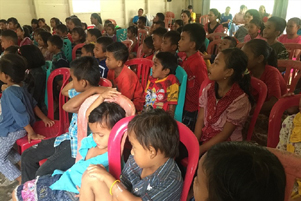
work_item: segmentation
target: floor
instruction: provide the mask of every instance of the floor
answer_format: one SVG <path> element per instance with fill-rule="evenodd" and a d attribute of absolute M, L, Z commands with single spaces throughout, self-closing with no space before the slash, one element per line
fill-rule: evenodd
<path fill-rule="evenodd" d="M 17 181 L 13 181 L 11 182 L 4 177 L 5 176 L 0 173 L 0 200 L 3 201 L 10 201 L 11 199 L 11 194 L 14 189 L 17 185 L 18 183 Z"/>

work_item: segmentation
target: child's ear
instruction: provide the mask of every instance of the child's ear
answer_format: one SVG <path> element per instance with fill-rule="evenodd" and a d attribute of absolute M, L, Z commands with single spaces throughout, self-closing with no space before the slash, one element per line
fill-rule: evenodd
<path fill-rule="evenodd" d="M 170 70 L 171 69 L 167 68 L 163 70 L 164 75 L 167 76 L 170 74 Z"/>
<path fill-rule="evenodd" d="M 149 155 L 150 159 L 154 159 L 157 155 L 157 151 L 156 150 L 153 146 L 149 146 L 148 151 L 149 149 Z"/>
<path fill-rule="evenodd" d="M 191 45 L 190 48 L 194 50 L 196 50 L 196 42 L 191 41 L 191 43 L 190 41 Z"/>
<path fill-rule="evenodd" d="M 178 47 L 178 45 L 174 44 L 173 46 L 172 44 L 172 49 L 173 51 L 177 51 Z"/>
<path fill-rule="evenodd" d="M 118 67 L 122 67 L 123 66 L 123 62 L 120 60 L 118 60 L 117 63 Z"/>
<path fill-rule="evenodd" d="M 84 88 L 89 84 L 87 80 L 82 79 L 81 81 L 80 79 L 80 83 L 83 88 Z"/>
<path fill-rule="evenodd" d="M 258 63 L 262 63 L 264 60 L 264 56 L 263 55 L 259 55 L 261 56 L 257 57 L 257 61 Z"/>
<path fill-rule="evenodd" d="M 234 71 L 234 70 L 232 67 L 231 69 L 227 69 L 225 75 L 225 77 L 229 78 L 230 77 L 233 75 Z"/>

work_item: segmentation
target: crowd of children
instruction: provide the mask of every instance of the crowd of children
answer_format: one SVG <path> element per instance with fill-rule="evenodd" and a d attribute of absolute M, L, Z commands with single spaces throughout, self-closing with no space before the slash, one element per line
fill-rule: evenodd
<path fill-rule="evenodd" d="M 267 124 L 269 114 L 278 99 L 287 93 L 286 84 L 281 73 L 282 69 L 277 69 L 277 59 L 288 59 L 288 52 L 282 43 L 301 43 L 301 37 L 297 33 L 301 25 L 300 18 L 291 18 L 286 25 L 285 19 L 273 16 L 267 19 L 265 25 L 262 20 L 266 15 L 254 9 L 247 10 L 244 5 L 232 21 L 240 25 L 235 31 L 235 37 L 223 37 L 214 54 L 207 54 L 205 42 L 215 40 L 216 36 L 206 38 L 207 34 L 224 33 L 224 26 L 220 19 L 221 15 L 217 9 L 213 8 L 209 10 L 209 22 L 203 25 L 195 23 L 195 14 L 191 6 L 181 12 L 181 19 L 174 20 L 169 30 L 165 28 L 165 14 L 157 13 L 150 28 L 145 26 L 150 22 L 143 15 L 143 9 L 139 9 L 138 14 L 133 20 L 133 25 L 127 28 L 127 39 L 132 42 L 129 48 L 119 40 L 115 30 L 119 28 L 114 20 L 103 21 L 97 13 L 91 14 L 91 22 L 95 27 L 87 30 L 87 25 L 76 16 L 67 17 L 64 25 L 58 18 L 51 18 L 49 27 L 43 18 L 33 19 L 30 26 L 21 26 L 15 17 L 0 21 L 1 46 L 3 50 L 0 60 L 0 80 L 2 95 L 0 102 L 0 171 L 7 179 L 19 181 L 19 185 L 12 194 L 14 200 L 180 200 L 183 183 L 181 171 L 174 159 L 186 155 L 181 146 L 177 124 L 174 117 L 179 98 L 180 83 L 176 75 L 177 68 L 181 68 L 187 73 L 187 83 L 182 121 L 195 135 L 199 142 L 199 165 L 193 188 L 195 200 L 283 200 L 284 196 L 285 178 L 284 170 L 278 159 L 264 148 L 253 145 L 226 141 L 240 141 L 244 139 L 243 130 L 255 106 L 259 95 L 251 87 L 251 77 L 259 79 L 265 83 L 268 89 L 267 96 L 260 113 L 260 123 Z M 68 132 L 49 139 L 44 139 L 43 133 L 35 133 L 33 126 L 37 118 L 43 121 L 50 128 L 55 122 L 47 117 L 47 109 L 44 98 L 46 85 L 46 76 L 45 61 L 52 61 L 50 72 L 63 67 L 70 68 L 71 81 L 60 90 L 60 80 L 56 78 L 54 84 L 60 94 L 70 99 L 60 108 L 72 114 Z M 115 98 L 120 93 L 132 101 L 137 114 L 129 123 L 127 133 L 132 146 L 131 153 L 123 168 L 120 180 L 116 180 L 108 171 L 108 139 L 113 126 L 121 119 L 125 117 L 125 109 L 116 103 L 105 102 L 105 99 Z M 77 124 L 77 114 L 82 103 L 93 94 L 100 94 L 87 111 L 88 122 L 91 133 L 81 141 L 81 147 L 78 147 Z M 142 86 L 135 72 L 126 65 L 126 61 L 139 56 L 154 62 L 146 86 Z M 13 149 L 14 142 L 27 135 L 29 141 L 43 138 L 41 142 L 25 150 L 21 156 Z M 105 78 L 112 82 L 112 88 L 99 86 L 100 78 Z M 80 48 L 76 48 L 75 57 L 71 60 L 69 51 L 81 44 Z M 287 120 L 295 122 L 300 118 L 298 114 Z M 239 42 L 246 42 L 241 49 L 235 48 Z M 77 151 L 83 157 L 75 163 Z M 287 144 L 287 136 L 282 137 L 281 144 Z M 48 160 L 40 166 L 39 162 L 44 159 Z M 286 26 L 287 34 L 282 35 Z M 246 189 L 241 187 L 247 185 Z"/>

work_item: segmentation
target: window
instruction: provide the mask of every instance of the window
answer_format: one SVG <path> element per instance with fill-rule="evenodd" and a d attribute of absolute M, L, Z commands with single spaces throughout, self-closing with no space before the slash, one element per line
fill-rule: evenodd
<path fill-rule="evenodd" d="M 99 13 L 101 8 L 100 4 L 100 0 L 72 0 L 73 12 L 76 13 Z"/>
<path fill-rule="evenodd" d="M 299 0 L 289 0 L 288 3 L 287 13 L 286 20 L 287 21 L 291 18 L 296 17 L 301 18 L 300 10 L 301 6 L 301 1 Z"/>

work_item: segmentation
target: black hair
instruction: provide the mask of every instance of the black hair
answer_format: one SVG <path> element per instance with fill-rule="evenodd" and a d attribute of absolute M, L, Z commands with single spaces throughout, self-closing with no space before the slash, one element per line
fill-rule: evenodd
<path fill-rule="evenodd" d="M 43 31 L 38 34 L 42 39 L 44 43 L 44 44 L 48 46 L 47 43 L 48 39 L 52 36 L 52 34 L 46 31 Z"/>
<path fill-rule="evenodd" d="M 75 27 L 72 31 L 71 33 L 78 33 L 80 38 L 80 43 L 84 43 L 86 40 L 86 34 L 83 28 L 81 27 Z"/>
<path fill-rule="evenodd" d="M 168 31 L 168 32 L 164 34 L 164 38 L 169 38 L 171 42 L 171 45 L 177 45 L 178 47 L 178 43 L 181 37 L 179 32 L 175 31 Z"/>
<path fill-rule="evenodd" d="M 93 56 L 94 54 L 94 52 L 93 52 L 95 45 L 91 43 L 89 44 L 85 44 L 82 48 L 86 50 L 87 52 L 92 53 Z"/>
<path fill-rule="evenodd" d="M 101 37 L 97 39 L 97 43 L 102 45 L 102 51 L 105 52 L 106 52 L 108 46 L 114 43 L 113 39 L 110 37 Z"/>
<path fill-rule="evenodd" d="M 224 142 L 213 146 L 204 157 L 202 168 L 207 177 L 208 201 L 226 200 L 255 201 L 265 201 L 269 200 L 276 201 L 284 201 L 286 182 L 286 177 L 284 169 L 278 158 L 266 148 L 262 146 L 258 146 L 251 143 L 243 142 Z"/>
<path fill-rule="evenodd" d="M 254 9 L 250 9 L 248 10 L 247 10 L 245 14 L 249 13 L 253 18 L 253 19 L 262 20 L 260 16 L 260 14 L 258 10 Z"/>
<path fill-rule="evenodd" d="M 183 31 L 183 27 L 184 26 L 180 27 L 177 29 L 177 32 L 181 33 Z"/>
<path fill-rule="evenodd" d="M 191 20 L 191 14 L 189 10 L 182 10 L 181 14 L 185 13 L 188 17 L 189 19 L 189 23 Z"/>
<path fill-rule="evenodd" d="M 156 24 L 160 25 L 160 27 L 165 28 L 165 23 L 162 21 L 158 21 L 153 23 Z"/>
<path fill-rule="evenodd" d="M 240 87 L 248 96 L 248 97 L 251 104 L 252 106 L 254 102 L 254 99 L 251 92 L 251 78 L 250 74 L 245 74 L 246 69 L 247 71 L 248 62 L 248 58 L 246 54 L 241 50 L 238 48 L 231 48 L 221 51 L 221 53 L 224 54 L 225 62 L 226 66 L 224 67 L 227 69 L 233 69 L 233 73 L 230 79 L 231 84 L 238 83 Z M 219 87 L 216 81 L 215 83 L 215 94 L 218 99 L 222 98 L 218 95 L 218 89 Z"/>
<path fill-rule="evenodd" d="M 61 24 L 61 21 L 57 18 L 54 17 L 50 19 L 55 21 L 55 23 L 56 27 Z"/>
<path fill-rule="evenodd" d="M 177 66 L 178 68 L 178 64 L 177 59 L 175 55 L 169 52 L 158 52 L 160 53 L 156 54 L 156 57 L 159 61 L 160 59 L 160 62 L 163 68 L 162 69 L 162 70 L 167 69 L 171 70 L 170 71 L 169 75 L 170 74 L 174 74 L 175 76 L 176 71 Z"/>
<path fill-rule="evenodd" d="M 97 20 L 101 25 L 102 23 L 102 19 L 99 14 L 95 13 L 92 13 L 91 16 L 92 17 L 96 19 L 97 19 Z"/>
<path fill-rule="evenodd" d="M 111 102 L 103 102 L 90 113 L 88 120 L 89 123 L 98 123 L 107 126 L 108 129 L 112 129 L 115 124 L 120 120 L 125 117 L 126 113 L 124 109 L 119 105 L 117 103 Z"/>
<path fill-rule="evenodd" d="M 142 10 L 143 13 L 145 11 L 141 8 L 137 11 Z"/>
<path fill-rule="evenodd" d="M 72 17 L 71 20 L 75 26 L 76 27 L 81 27 L 81 20 L 80 19 L 76 17 Z"/>
<path fill-rule="evenodd" d="M 65 20 L 66 23 L 68 20 L 71 20 L 71 17 L 66 17 Z"/>
<path fill-rule="evenodd" d="M 101 75 L 99 69 L 99 65 L 96 59 L 92 57 L 88 56 L 84 56 L 74 60 L 70 63 L 70 70 L 72 70 L 74 75 L 77 79 L 78 81 L 80 80 L 84 80 L 88 81 L 91 86 L 98 86 L 100 79 Z"/>
<path fill-rule="evenodd" d="M 13 41 L 13 42 L 16 46 L 18 43 L 18 37 L 15 31 L 11 30 L 4 30 L 1 35 L 6 38 Z"/>
<path fill-rule="evenodd" d="M 173 117 L 171 117 L 168 113 L 161 109 L 153 109 L 155 110 L 150 110 L 137 115 L 129 122 L 128 127 L 128 134 L 131 135 L 133 134 L 139 143 L 147 150 L 151 146 L 157 151 L 161 152 L 168 158 L 174 158 L 178 155 L 179 143 L 179 133 L 177 124 Z"/>
<path fill-rule="evenodd" d="M 96 38 L 96 39 L 102 36 L 101 31 L 98 29 L 88 29 L 87 31 L 91 36 L 95 36 Z"/>
<path fill-rule="evenodd" d="M 31 26 L 29 25 L 24 25 L 23 27 L 28 29 L 30 36 L 32 34 L 33 30 Z"/>
<path fill-rule="evenodd" d="M 240 8 L 241 10 L 247 8 L 247 6 L 243 5 L 241 5 Z"/>
<path fill-rule="evenodd" d="M 188 24 L 183 27 L 182 32 L 187 32 L 190 37 L 190 41 L 195 42 L 196 51 L 197 50 L 199 50 L 204 43 L 205 42 L 206 34 L 205 30 L 204 29 L 201 25 L 197 24 Z"/>
<path fill-rule="evenodd" d="M 154 50 L 153 40 L 151 36 L 147 36 L 144 40 L 144 44 L 150 49 Z"/>
<path fill-rule="evenodd" d="M 82 29 L 87 30 L 87 26 L 88 28 L 87 23 L 82 22 L 81 24 L 83 28 L 84 25 L 84 28 Z"/>
<path fill-rule="evenodd" d="M 113 24 L 108 24 L 107 27 L 110 27 L 114 32 L 115 30 L 115 25 Z"/>
<path fill-rule="evenodd" d="M 60 36 L 56 35 L 54 35 L 50 37 L 49 36 L 48 40 L 52 45 L 57 47 L 57 48 L 61 50 L 63 47 L 63 41 Z"/>
<path fill-rule="evenodd" d="M 16 25 L 17 23 L 18 25 L 18 20 L 16 18 L 12 17 L 10 18 L 8 18 L 7 23 L 11 22 Z"/>
<path fill-rule="evenodd" d="M 31 24 L 36 24 L 38 27 L 38 20 L 36 19 L 32 19 L 31 22 Z"/>
<path fill-rule="evenodd" d="M 181 28 L 183 25 L 183 21 L 180 19 L 176 20 L 175 19 L 175 23 L 179 25 Z"/>
<path fill-rule="evenodd" d="M 136 36 L 138 36 L 138 28 L 135 26 L 129 26 L 127 30 L 128 30 L 128 33 L 130 31 L 132 33 Z"/>
<path fill-rule="evenodd" d="M 167 34 L 167 29 L 162 27 L 158 27 L 160 28 L 155 29 L 152 34 L 155 35 L 159 35 L 157 36 L 163 37 L 166 32 Z"/>
<path fill-rule="evenodd" d="M 5 23 L 6 25 L 7 21 L 5 19 L 1 19 L 0 22 L 1 23 Z"/>
<path fill-rule="evenodd" d="M 214 8 L 210 9 L 210 11 L 216 16 L 219 21 L 221 17 L 221 16 L 220 12 L 216 9 Z"/>
<path fill-rule="evenodd" d="M 14 45 L 12 46 L 11 46 L 5 49 L 4 51 L 8 53 L 17 54 L 18 52 L 19 46 Z M 40 49 L 39 51 L 41 52 Z"/>
<path fill-rule="evenodd" d="M 301 25 L 301 19 L 297 17 L 293 17 L 295 18 L 291 18 L 287 21 L 293 21 L 296 25 L 300 27 Z"/>
<path fill-rule="evenodd" d="M 156 15 L 159 19 L 159 21 L 164 21 L 165 19 L 165 17 L 163 13 L 157 13 Z"/>
<path fill-rule="evenodd" d="M 25 26 L 21 27 L 19 23 L 16 24 L 16 29 L 20 29 L 24 34 L 24 38 L 27 37 L 31 38 L 30 37 L 30 33 L 28 29 L 29 28 L 23 27 Z"/>
<path fill-rule="evenodd" d="M 27 67 L 26 62 L 24 58 L 17 54 L 13 54 L 9 53 L 9 54 L 4 55 L 1 57 L 0 64 L 0 72 L 1 72 L 11 77 L 11 81 L 14 83 L 19 83 L 24 80 L 25 75 L 25 71 Z"/>
<path fill-rule="evenodd" d="M 38 21 L 43 21 L 41 22 L 45 23 L 45 19 L 43 18 L 39 18 Z"/>
<path fill-rule="evenodd" d="M 259 28 L 260 32 L 259 34 L 262 35 L 263 34 L 264 24 L 262 21 L 262 20 L 256 18 L 252 19 L 249 23 L 253 23 L 255 25 Z"/>
<path fill-rule="evenodd" d="M 63 24 L 59 24 L 58 26 L 57 24 L 56 30 L 58 30 L 62 32 L 63 33 L 67 33 L 68 32 L 67 27 L 67 26 Z"/>
<path fill-rule="evenodd" d="M 45 30 L 41 28 L 37 28 L 34 32 L 34 35 L 37 35 L 42 32 L 45 32 Z"/>
<path fill-rule="evenodd" d="M 20 49 L 21 56 L 22 56 L 26 59 L 27 63 L 28 70 L 29 69 L 41 68 L 44 64 L 45 66 L 45 59 L 42 53 L 38 47 L 34 45 L 23 45 L 25 46 L 21 46 Z"/>
<path fill-rule="evenodd" d="M 141 15 L 138 19 L 143 22 L 144 26 L 145 25 L 147 20 L 146 17 L 142 16 Z"/>
<path fill-rule="evenodd" d="M 126 45 L 121 42 L 115 42 L 111 44 L 112 45 L 107 46 L 107 50 L 105 51 L 113 53 L 114 58 L 118 61 L 122 61 L 123 65 L 128 59 L 129 55 L 128 47 L 127 49 Z"/>
<path fill-rule="evenodd" d="M 234 37 L 228 36 L 227 36 L 222 39 L 228 40 L 232 43 L 230 43 L 230 49 L 232 47 L 236 47 L 237 45 L 237 41 Z"/>
<path fill-rule="evenodd" d="M 193 9 L 193 7 L 194 6 L 190 5 L 189 4 L 188 9 Z"/>
<path fill-rule="evenodd" d="M 108 20 L 105 20 L 105 25 L 112 24 L 112 21 Z"/>
<path fill-rule="evenodd" d="M 277 67 L 277 56 L 273 48 L 269 46 L 269 45 L 265 40 L 257 39 L 253 39 L 245 44 L 245 48 L 249 48 L 249 49 L 255 56 L 256 57 L 260 57 L 258 56 L 263 55 L 264 59 L 264 64 L 267 64 L 272 66 Z"/>
<path fill-rule="evenodd" d="M 286 21 L 282 18 L 274 16 L 270 17 L 268 20 L 268 22 L 272 22 L 273 23 L 275 27 L 275 31 L 279 31 L 280 32 L 279 34 L 280 36 L 283 32 L 286 26 Z"/>

